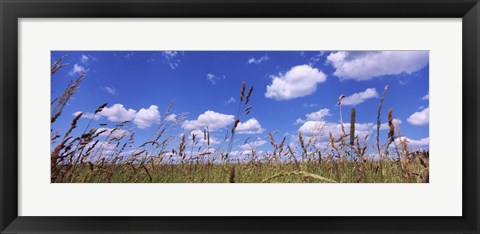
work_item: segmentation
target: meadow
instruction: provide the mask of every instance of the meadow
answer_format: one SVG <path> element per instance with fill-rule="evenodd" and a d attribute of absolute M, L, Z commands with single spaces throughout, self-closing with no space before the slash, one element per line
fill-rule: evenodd
<path fill-rule="evenodd" d="M 244 82 L 239 85 L 238 96 L 238 112 L 231 127 L 225 130 L 224 136 L 216 147 L 212 145 L 209 129 L 205 128 L 192 132 L 186 132 L 180 135 L 171 133 L 185 120 L 181 115 L 173 122 L 165 120 L 175 102 L 172 101 L 165 111 L 150 140 L 143 142 L 136 142 L 135 133 L 129 126 L 128 121 L 117 124 L 113 129 L 105 128 L 105 124 L 93 121 L 94 117 L 106 107 L 109 103 L 99 103 L 91 119 L 79 126 L 83 112 L 73 116 L 69 129 L 51 129 L 51 183 L 58 183 L 429 183 L 429 151 L 414 149 L 401 134 L 399 126 L 394 125 L 393 108 L 388 108 L 388 129 L 386 142 L 380 142 L 381 114 L 384 97 L 389 94 L 387 85 L 379 101 L 378 113 L 370 113 L 377 118 L 376 139 L 373 144 L 368 141 L 369 136 L 359 137 L 356 133 L 356 107 L 343 110 L 344 114 L 349 117 L 345 124 L 340 119 L 342 135 L 335 137 L 331 132 L 327 132 L 320 123 L 316 128 L 315 134 L 307 137 L 300 130 L 297 135 L 299 144 L 298 148 L 286 144 L 286 137 L 277 137 L 272 133 L 265 133 L 271 150 L 261 151 L 252 148 L 246 152 L 237 152 L 232 150 L 234 142 L 238 141 L 236 131 L 238 124 L 248 116 L 253 116 L 255 107 L 249 102 L 255 89 Z M 88 69 L 72 79 L 60 96 L 51 101 L 51 125 L 56 121 L 88 75 Z M 55 62 L 51 68 L 52 80 L 55 73 L 65 66 L 62 57 Z M 342 96 L 337 104 L 342 112 Z M 80 134 L 74 135 L 75 130 L 80 130 Z M 319 148 L 321 140 L 326 144 Z"/>

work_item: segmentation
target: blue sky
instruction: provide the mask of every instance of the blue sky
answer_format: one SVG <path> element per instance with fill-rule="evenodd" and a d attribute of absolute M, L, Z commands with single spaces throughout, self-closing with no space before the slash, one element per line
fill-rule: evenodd
<path fill-rule="evenodd" d="M 83 131 L 96 108 L 105 102 L 109 104 L 92 122 L 92 128 L 106 122 L 106 128 L 112 128 L 121 121 L 129 120 L 130 131 L 136 131 L 136 145 L 149 140 L 157 125 L 164 116 L 167 122 L 179 121 L 172 134 L 177 136 L 207 127 L 210 129 L 214 148 L 231 127 L 238 110 L 240 88 L 243 81 L 254 88 L 250 103 L 253 107 L 249 115 L 242 117 L 232 151 L 240 152 L 255 146 L 258 150 L 272 151 L 267 134 L 271 132 L 278 143 L 285 135 L 287 144 L 297 148 L 298 141 L 297 136 L 299 129 L 307 138 L 313 135 L 323 135 L 317 138 L 320 146 L 329 131 L 339 135 L 340 111 L 337 105 L 340 94 L 346 96 L 342 101 L 343 122 L 348 124 L 351 107 L 356 106 L 357 134 L 362 137 L 369 134 L 369 144 L 375 139 L 377 111 L 380 98 L 386 85 L 388 89 L 382 109 L 382 123 L 386 123 L 388 109 L 392 107 L 396 125 L 400 126 L 402 136 L 407 138 L 413 148 L 428 148 L 429 136 L 429 56 L 428 51 L 211 51 L 52 51 L 51 56 L 52 63 L 62 56 L 67 55 L 63 63 L 69 63 L 52 77 L 52 99 L 59 96 L 70 80 L 76 77 L 84 70 L 88 70 L 88 75 L 77 92 L 67 105 L 62 115 L 51 127 L 55 130 L 68 128 L 75 113 L 84 112 L 77 131 Z M 168 116 L 163 113 L 174 99 L 174 104 Z M 387 133 L 383 125 L 380 137 L 384 143 Z M 323 126 L 320 134 L 318 128 L 319 124 Z"/>

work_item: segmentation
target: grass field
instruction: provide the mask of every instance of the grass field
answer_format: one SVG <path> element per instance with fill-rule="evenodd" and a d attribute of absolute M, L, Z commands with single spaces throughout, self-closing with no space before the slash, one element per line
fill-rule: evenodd
<path fill-rule="evenodd" d="M 60 167 L 61 175 L 53 182 L 74 183 L 188 183 L 227 183 L 231 182 L 240 183 L 353 183 L 361 182 L 368 183 L 422 183 L 428 176 L 428 170 L 419 163 L 410 163 L 409 174 L 404 171 L 400 162 L 390 161 L 367 161 L 364 166 L 350 162 L 344 163 L 335 163 L 307 162 L 297 165 L 290 163 L 263 163 L 241 164 L 209 164 L 197 163 L 178 165 L 159 164 L 137 165 L 96 165 L 91 167 L 87 164 L 78 164 L 74 170 L 68 170 L 66 166 Z"/>

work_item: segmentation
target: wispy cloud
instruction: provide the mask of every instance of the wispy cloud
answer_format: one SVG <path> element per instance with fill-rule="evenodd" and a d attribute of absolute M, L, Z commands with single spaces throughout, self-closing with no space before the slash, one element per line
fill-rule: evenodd
<path fill-rule="evenodd" d="M 174 51 L 164 51 L 162 54 L 163 58 L 165 59 L 165 63 L 172 69 L 175 69 L 180 66 L 181 61 L 180 60 L 178 57 L 180 54 L 180 52 Z"/>
<path fill-rule="evenodd" d="M 149 63 L 157 62 L 157 61 L 167 65 L 173 70 L 177 68 L 181 65 L 181 61 L 180 57 L 185 53 L 181 51 L 164 51 L 160 53 L 155 53 L 150 56 L 147 60 L 146 62 Z"/>
<path fill-rule="evenodd" d="M 429 91 L 426 95 L 421 98 L 421 100 L 429 100 Z"/>
<path fill-rule="evenodd" d="M 90 55 L 86 54 L 82 54 L 80 57 L 80 62 L 81 64 L 85 64 L 86 65 L 91 63 L 97 60 L 98 59 Z"/>
<path fill-rule="evenodd" d="M 87 63 L 90 59 L 87 55 L 81 55 L 81 57 L 80 62 L 83 63 Z"/>
<path fill-rule="evenodd" d="M 311 65 L 315 64 L 320 62 L 326 53 L 327 52 L 321 51 L 320 51 L 309 59 Z"/>
<path fill-rule="evenodd" d="M 303 103 L 302 106 L 305 107 L 314 107 L 318 106 L 318 104 L 312 103 Z"/>
<path fill-rule="evenodd" d="M 264 56 L 258 58 L 250 57 L 247 61 L 248 64 L 259 64 L 263 62 L 268 61 L 270 58 L 269 59 L 268 55 L 264 55 Z"/>
<path fill-rule="evenodd" d="M 86 71 L 86 68 L 78 64 L 74 64 L 74 65 L 73 69 L 69 72 L 69 75 L 73 76 L 79 74 L 80 74 Z"/>
<path fill-rule="evenodd" d="M 118 94 L 116 88 L 112 87 L 107 87 L 109 86 L 103 88 L 108 94 L 109 92 L 109 94 L 114 96 Z"/>
<path fill-rule="evenodd" d="M 235 101 L 237 100 L 233 97 L 230 97 L 228 100 L 224 101 L 224 104 L 227 105 L 233 103 L 237 102 Z"/>
<path fill-rule="evenodd" d="M 133 52 L 131 52 L 126 54 L 122 57 L 125 59 L 128 59 L 134 56 L 135 53 Z"/>
<path fill-rule="evenodd" d="M 227 78 L 226 77 L 225 75 L 218 76 L 212 73 L 208 73 L 206 76 L 206 80 L 210 82 L 212 84 L 210 85 L 215 85 L 217 81 L 219 81 Z"/>

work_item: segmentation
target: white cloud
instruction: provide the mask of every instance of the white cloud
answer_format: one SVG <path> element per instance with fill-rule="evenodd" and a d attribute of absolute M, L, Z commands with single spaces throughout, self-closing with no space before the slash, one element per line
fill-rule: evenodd
<path fill-rule="evenodd" d="M 209 141 L 210 144 L 211 145 L 215 145 L 220 144 L 220 141 L 216 138 L 210 135 L 209 136 L 209 140 L 208 139 L 206 140 L 203 138 L 200 139 L 200 142 L 206 144 L 208 144 Z"/>
<path fill-rule="evenodd" d="M 165 51 L 161 54 L 166 58 L 173 58 L 177 56 L 178 54 L 178 52 L 176 51 Z"/>
<path fill-rule="evenodd" d="M 145 108 L 140 109 L 137 114 L 136 114 L 133 122 L 136 124 L 138 128 L 143 129 L 143 128 L 147 128 L 154 124 L 158 124 L 160 120 L 160 114 L 156 105 L 152 105 L 147 109 L 143 109 Z"/>
<path fill-rule="evenodd" d="M 147 128 L 151 126 L 160 122 L 160 114 L 156 105 L 151 105 L 148 109 L 142 108 L 137 112 L 136 110 L 132 109 L 127 109 L 121 104 L 115 104 L 112 106 L 103 108 L 100 112 L 95 115 L 92 113 L 84 113 L 81 118 L 85 118 L 97 120 L 102 117 L 106 117 L 109 121 L 113 122 L 117 122 L 132 121 L 139 129 Z M 166 121 L 175 121 L 177 115 L 173 114 L 166 117 Z M 81 112 L 75 112 L 73 115 L 75 116 Z"/>
<path fill-rule="evenodd" d="M 350 106 L 354 105 L 353 106 L 361 103 L 368 99 L 372 98 L 376 98 L 378 97 L 378 93 L 377 93 L 375 88 L 369 88 L 362 92 L 356 93 L 355 93 L 351 95 L 344 98 L 341 103 L 342 103 L 342 105 Z"/>
<path fill-rule="evenodd" d="M 91 155 L 91 161 L 94 161 L 103 157 L 121 156 L 126 158 L 127 157 L 131 157 L 133 154 L 141 152 L 137 149 L 138 150 L 125 150 L 121 153 L 120 150 L 116 143 L 117 142 L 104 141 L 100 141 L 96 143 L 95 149 L 99 149 L 99 152 Z M 115 137 L 121 137 L 121 133 L 126 130 L 116 130 L 114 132 L 110 138 Z M 86 148 L 90 148 L 95 142 L 92 141 L 86 145 Z M 108 136 L 108 130 L 106 133 L 102 133 L 101 136 Z M 120 134 L 116 132 L 116 131 L 120 132 Z"/>
<path fill-rule="evenodd" d="M 165 118 L 166 121 L 170 121 L 175 122 L 176 120 L 176 114 L 170 114 L 169 116 L 168 114 Z"/>
<path fill-rule="evenodd" d="M 376 128 L 376 124 L 370 123 L 356 123 L 355 126 L 355 135 L 360 136 L 358 137 L 363 138 L 367 135 L 372 135 L 372 134 Z M 343 134 L 341 126 L 341 124 L 328 124 L 325 128 L 326 133 L 331 131 L 333 135 L 337 138 Z M 344 124 L 345 131 L 348 135 L 350 128 L 350 123 L 345 123 L 347 124 Z"/>
<path fill-rule="evenodd" d="M 306 122 L 307 121 L 323 121 L 323 120 L 326 116 L 330 116 L 330 110 L 327 108 L 323 108 L 325 109 L 320 109 L 319 111 L 306 114 L 306 120 L 300 119 L 302 118 L 297 118 L 294 124 L 295 125 L 302 124 Z"/>
<path fill-rule="evenodd" d="M 245 158 L 245 156 L 250 155 L 252 155 L 252 149 L 248 149 L 250 150 L 237 151 L 239 150 L 235 151 L 231 151 L 230 155 L 237 156 L 239 158 Z M 264 153 L 264 151 L 258 151 L 254 149 L 255 154 L 258 155 L 263 155 Z"/>
<path fill-rule="evenodd" d="M 256 141 L 244 144 L 239 147 L 243 150 L 247 150 L 256 149 L 256 148 L 261 146 L 267 143 L 265 140 L 257 139 Z M 251 151 L 250 152 L 251 154 Z"/>
<path fill-rule="evenodd" d="M 200 136 L 200 138 L 199 142 L 203 144 L 207 144 L 210 143 L 210 145 L 216 145 L 221 143 L 219 139 L 215 137 L 210 134 L 209 134 L 207 139 L 204 139 L 203 136 L 203 132 Z"/>
<path fill-rule="evenodd" d="M 84 54 L 83 53 L 80 57 L 80 63 L 83 64 L 87 65 L 88 64 L 97 60 L 96 58 L 90 55 Z"/>
<path fill-rule="evenodd" d="M 104 117 L 107 117 L 109 121 L 115 122 L 119 122 L 130 121 L 135 118 L 136 112 L 136 111 L 132 109 L 128 109 L 128 110 L 121 104 L 114 104 L 113 106 L 109 107 L 105 107 L 102 111 L 97 114 Z"/>
<path fill-rule="evenodd" d="M 132 52 L 125 54 L 123 57 L 126 59 L 128 59 L 134 56 L 135 53 L 133 52 Z"/>
<path fill-rule="evenodd" d="M 209 131 L 213 131 L 224 128 L 233 123 L 234 121 L 234 116 L 232 115 L 228 115 L 219 113 L 209 110 L 198 116 L 196 120 L 187 120 L 182 124 L 182 128 L 186 130 L 191 130 L 200 129 L 208 127 Z"/>
<path fill-rule="evenodd" d="M 237 100 L 233 97 L 231 97 L 226 101 L 224 101 L 224 104 L 227 105 L 233 103 L 237 102 L 235 101 Z"/>
<path fill-rule="evenodd" d="M 173 70 L 180 66 L 181 62 L 180 57 L 185 53 L 181 51 L 164 51 L 160 53 L 154 53 L 145 61 L 148 63 L 160 62 L 167 65 Z"/>
<path fill-rule="evenodd" d="M 395 128 L 401 125 L 402 121 L 400 119 L 394 118 L 393 121 L 392 121 Z M 380 130 L 389 130 L 389 126 L 388 123 L 382 123 L 380 126 Z"/>
<path fill-rule="evenodd" d="M 421 98 L 421 100 L 429 100 L 429 91 L 426 95 Z"/>
<path fill-rule="evenodd" d="M 259 134 L 263 133 L 265 129 L 262 128 L 260 124 L 255 118 L 252 118 L 244 122 L 239 123 L 236 129 L 236 133 L 243 134 Z"/>
<path fill-rule="evenodd" d="M 181 61 L 180 60 L 178 57 L 181 53 L 176 51 L 164 51 L 162 54 L 163 59 L 164 57 L 164 61 L 172 70 L 175 69 L 180 66 Z"/>
<path fill-rule="evenodd" d="M 329 132 L 332 132 L 333 136 L 337 138 L 343 134 L 342 129 L 342 125 L 338 123 L 327 122 L 323 121 L 307 121 L 297 130 L 303 133 L 305 136 L 320 135 L 325 139 L 329 137 Z M 377 123 L 355 123 L 355 134 L 361 138 L 365 137 L 367 135 L 371 135 L 376 134 L 377 127 Z M 350 130 L 350 123 L 343 123 L 345 134 L 349 134 Z M 380 130 L 388 130 L 389 128 L 387 123 L 382 123 L 380 126 Z M 402 121 L 398 119 L 394 119 L 393 122 L 396 127 L 400 125 Z"/>
<path fill-rule="evenodd" d="M 74 66 L 72 70 L 69 74 L 72 76 L 78 74 L 85 72 L 86 70 L 83 66 L 76 64 L 74 64 Z"/>
<path fill-rule="evenodd" d="M 320 109 L 319 111 L 306 114 L 307 121 L 308 120 L 319 121 L 323 120 L 326 116 L 330 116 L 331 115 L 328 108 L 322 108 L 324 109 Z"/>
<path fill-rule="evenodd" d="M 419 140 L 415 140 L 405 137 L 395 138 L 395 142 L 397 145 L 401 144 L 400 140 L 402 141 L 406 140 L 408 146 L 412 147 L 416 147 L 427 146 L 429 145 L 429 137 L 423 138 Z"/>
<path fill-rule="evenodd" d="M 301 119 L 302 118 L 297 118 L 295 122 L 294 121 L 294 125 L 297 125 L 305 123 L 305 120 Z"/>
<path fill-rule="evenodd" d="M 220 143 L 220 141 L 216 138 L 210 134 L 209 135 L 209 140 L 204 138 L 204 132 L 201 130 L 197 129 L 192 131 L 188 134 L 188 139 L 191 141 L 188 143 L 192 144 L 193 138 L 193 134 L 197 135 L 196 136 L 195 142 L 196 141 L 202 144 L 206 144 L 210 143 L 210 145 L 215 145 Z"/>
<path fill-rule="evenodd" d="M 97 120 L 101 118 L 101 116 L 100 115 L 96 115 L 93 113 L 92 113 L 87 112 L 82 114 L 81 118 L 92 119 Z M 79 111 L 76 111 L 78 112 L 73 113 L 73 116 L 77 116 L 79 114 L 83 112 Z"/>
<path fill-rule="evenodd" d="M 97 133 L 103 132 L 98 136 L 100 136 L 114 138 L 120 138 L 127 135 L 129 133 L 127 130 L 116 128 L 117 129 L 107 128 L 98 128 L 96 132 Z"/>
<path fill-rule="evenodd" d="M 86 55 L 81 55 L 81 57 L 80 62 L 85 64 L 86 63 L 89 61 L 89 57 Z"/>
<path fill-rule="evenodd" d="M 110 94 L 111 95 L 115 95 L 113 96 L 117 95 L 117 90 L 113 87 L 104 87 L 104 90 Z"/>
<path fill-rule="evenodd" d="M 115 143 L 111 143 L 108 141 L 100 141 L 96 144 L 95 148 L 97 149 L 101 149 L 98 154 L 98 156 L 97 155 L 97 153 L 94 154 L 94 156 L 100 157 L 110 157 L 117 154 L 117 147 Z M 95 145 L 95 142 L 91 141 L 93 142 L 89 142 L 86 146 L 87 149 L 93 146 L 94 143 Z M 106 136 L 105 134 L 101 134 L 102 136 Z M 95 160 L 92 157 L 91 161 Z"/>
<path fill-rule="evenodd" d="M 315 64 L 319 62 L 320 62 L 320 61 L 325 54 L 327 52 L 323 51 L 319 51 L 321 52 L 317 52 L 319 53 L 310 58 L 311 64 Z"/>
<path fill-rule="evenodd" d="M 320 129 L 322 129 L 327 123 L 323 121 L 307 121 L 303 123 L 303 125 L 297 130 L 300 132 L 305 135 L 309 136 L 319 133 Z"/>
<path fill-rule="evenodd" d="M 263 56 L 259 58 L 256 58 L 250 57 L 247 62 L 249 63 L 247 64 L 259 64 L 265 61 L 268 61 L 269 59 L 270 58 L 266 55 Z"/>
<path fill-rule="evenodd" d="M 413 113 L 407 120 L 410 124 L 415 125 L 425 125 L 429 124 L 429 107 L 426 108 L 418 112 Z"/>
<path fill-rule="evenodd" d="M 318 142 L 314 143 L 314 144 L 316 148 L 324 150 L 328 148 L 328 145 L 331 143 L 328 141 L 320 141 L 322 142 Z"/>
<path fill-rule="evenodd" d="M 339 51 L 328 55 L 327 60 L 335 69 L 334 75 L 343 79 L 351 79 L 359 81 L 366 80 L 385 75 L 395 75 L 403 73 L 410 74 L 423 68 L 429 63 L 429 55 L 428 51 L 385 51 L 355 52 Z"/>
<path fill-rule="evenodd" d="M 271 84 L 267 86 L 265 97 L 277 100 L 288 100 L 309 95 L 315 92 L 318 84 L 326 81 L 326 75 L 322 72 L 317 69 L 312 67 L 308 65 L 300 65 L 292 68 L 285 74 L 279 74 L 278 76 L 274 76 Z"/>
<path fill-rule="evenodd" d="M 312 103 L 305 103 L 301 105 L 304 107 L 314 107 L 318 106 L 318 104 Z"/>
<path fill-rule="evenodd" d="M 224 76 L 217 76 L 212 73 L 208 73 L 206 76 L 206 80 L 210 82 L 213 85 L 215 85 L 217 81 L 221 80 L 226 78 L 226 76 L 222 75 Z"/>

